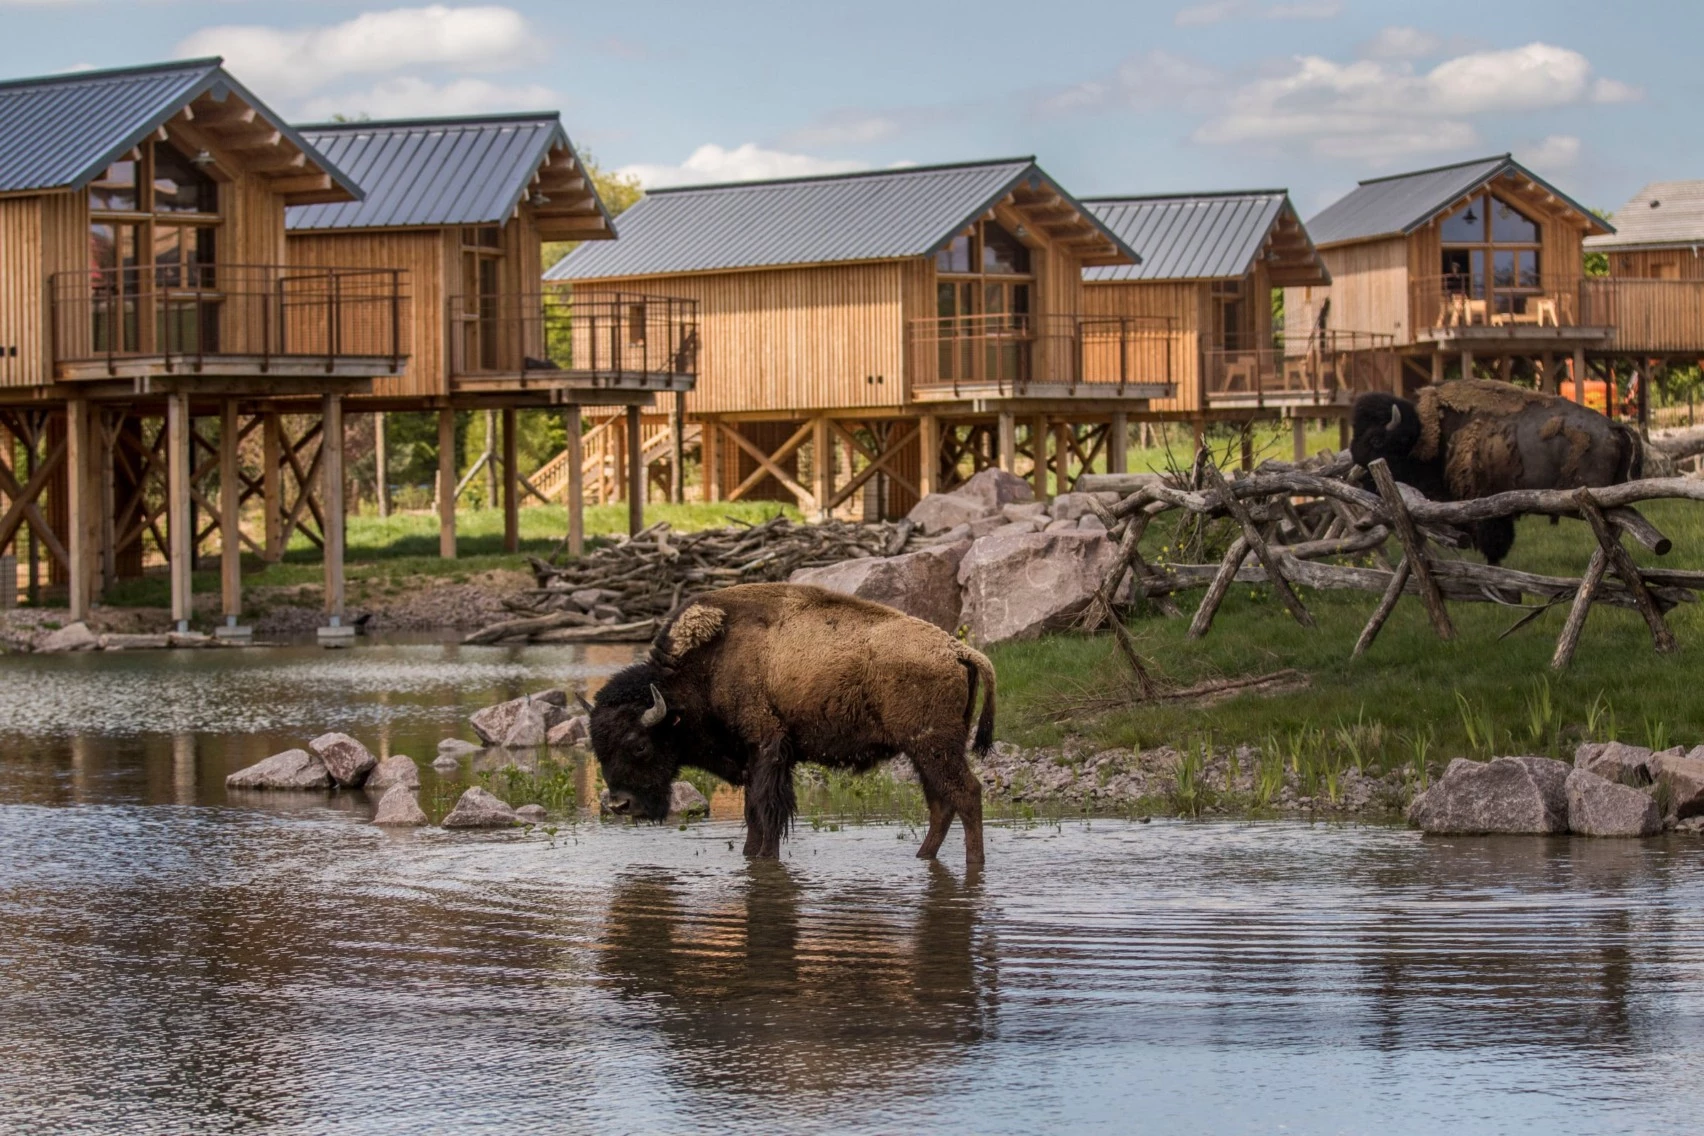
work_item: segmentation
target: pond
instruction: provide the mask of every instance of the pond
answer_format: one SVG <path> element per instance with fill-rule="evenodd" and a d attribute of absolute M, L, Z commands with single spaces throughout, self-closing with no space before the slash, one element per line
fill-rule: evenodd
<path fill-rule="evenodd" d="M 765 1131 L 1657 1132 L 1690 1130 L 1704 1095 L 1704 854 L 1695 840 L 1427 839 L 1394 827 L 1102 820 L 993 825 L 984 878 L 965 881 L 955 832 L 938 866 L 913 859 L 918 832 L 901 822 L 799 829 L 779 864 L 744 863 L 736 822 L 637 828 L 580 819 L 548 832 L 379 831 L 364 795 L 225 799 L 224 773 L 331 727 L 424 758 L 478 706 L 514 693 L 606 674 L 629 656 L 625 648 L 468 648 L 421 640 L 326 652 L 313 647 L 0 660 L 0 974 L 0 1130 L 150 1133 L 628 1132 Z"/>

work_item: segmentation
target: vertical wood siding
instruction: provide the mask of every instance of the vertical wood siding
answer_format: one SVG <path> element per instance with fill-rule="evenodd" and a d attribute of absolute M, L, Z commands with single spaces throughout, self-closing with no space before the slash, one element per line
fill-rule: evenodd
<path fill-rule="evenodd" d="M 447 335 L 444 322 L 448 296 L 444 290 L 445 230 L 422 229 L 418 230 L 295 233 L 288 238 L 288 260 L 293 265 L 312 267 L 397 268 L 407 271 L 408 312 L 411 326 L 407 342 L 410 357 L 401 376 L 382 376 L 374 381 L 375 396 L 440 396 L 448 393 L 446 366 Z"/>
<path fill-rule="evenodd" d="M 1333 279 L 1329 289 L 1313 288 L 1316 308 L 1326 291 L 1332 304 L 1326 325 L 1332 329 L 1391 334 L 1399 345 L 1414 342 L 1408 314 L 1410 238 L 1397 237 L 1321 250 L 1321 256 Z M 1425 276 L 1427 267 L 1438 268 L 1438 257 L 1419 263 L 1418 273 Z M 1286 302 L 1300 289 L 1286 289 Z"/>
<path fill-rule="evenodd" d="M 1082 289 L 1082 311 L 1089 316 L 1159 317 L 1167 320 L 1172 331 L 1168 364 L 1175 389 L 1174 397 L 1150 402 L 1150 409 L 1157 411 L 1191 411 L 1200 409 L 1200 353 L 1206 318 L 1208 282 L 1158 282 L 1086 283 Z M 1131 376 L 1138 381 L 1165 381 L 1165 373 Z"/>
<path fill-rule="evenodd" d="M 0 199 L 0 386 L 11 387 L 33 385 L 46 380 L 48 365 L 46 275 L 43 246 L 42 197 Z"/>

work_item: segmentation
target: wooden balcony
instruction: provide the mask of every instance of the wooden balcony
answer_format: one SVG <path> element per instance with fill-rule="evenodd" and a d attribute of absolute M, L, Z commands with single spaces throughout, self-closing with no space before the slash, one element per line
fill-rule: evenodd
<path fill-rule="evenodd" d="M 1343 331 L 1324 331 L 1298 343 L 1250 350 L 1206 349 L 1202 352 L 1203 405 L 1214 408 L 1270 408 L 1347 405 L 1358 395 L 1370 390 L 1400 391 L 1400 365 L 1391 335 Z"/>
<path fill-rule="evenodd" d="M 165 376 L 269 380 L 366 379 L 399 372 L 406 366 L 411 314 L 407 273 L 402 270 L 175 264 L 54 274 L 50 282 L 52 349 L 55 379 L 74 382 L 129 378 L 141 383 Z"/>
<path fill-rule="evenodd" d="M 913 320 L 908 332 L 912 399 L 918 403 L 973 399 L 1161 399 L 1172 393 L 1180 339 L 1167 320 L 1067 315 L 1044 317 L 1010 314 Z"/>
<path fill-rule="evenodd" d="M 699 360 L 697 301 L 663 296 L 561 289 L 539 294 L 453 297 L 448 302 L 449 372 L 456 389 L 494 391 L 563 388 L 592 391 L 690 391 L 695 386 Z"/>
<path fill-rule="evenodd" d="M 1704 281 L 1635 280 L 1604 277 L 1543 278 L 1528 288 L 1492 281 L 1489 289 L 1480 277 L 1443 276 L 1413 280 L 1410 285 L 1410 313 L 1416 340 L 1450 347 L 1500 353 L 1570 351 L 1576 348 L 1603 350 L 1704 351 Z"/>

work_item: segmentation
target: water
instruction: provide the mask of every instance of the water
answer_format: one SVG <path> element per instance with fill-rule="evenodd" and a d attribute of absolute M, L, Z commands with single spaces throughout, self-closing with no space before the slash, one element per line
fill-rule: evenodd
<path fill-rule="evenodd" d="M 511 693 L 608 672 L 625 650 L 459 648 L 423 642 L 336 652 L 302 649 L 0 660 L 0 1003 L 0 1130 L 17 1131 L 313 1133 L 956 1130 L 980 1132 L 1656 1132 L 1689 1130 L 1704 1096 L 1704 885 L 1695 841 L 1428 840 L 1394 827 L 1101 822 L 991 828 L 985 878 L 965 883 L 956 838 L 935 866 L 911 858 L 919 834 L 901 824 L 799 830 L 780 864 L 746 865 L 733 822 L 636 829 L 585 821 L 538 834 L 376 830 L 363 794 L 224 799 L 224 772 L 334 725 L 393 750 L 426 757 L 470 708 Z"/>

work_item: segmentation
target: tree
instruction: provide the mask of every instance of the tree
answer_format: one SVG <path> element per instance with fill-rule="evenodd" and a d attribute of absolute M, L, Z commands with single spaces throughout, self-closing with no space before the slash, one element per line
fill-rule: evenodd
<path fill-rule="evenodd" d="M 643 190 L 637 178 L 617 171 L 603 169 L 590 151 L 580 150 L 579 156 L 596 192 L 612 216 L 618 215 L 637 202 L 643 195 Z M 543 262 L 547 268 L 572 251 L 580 243 L 575 241 L 544 242 L 543 249 Z"/>
<path fill-rule="evenodd" d="M 1609 261 L 1608 254 L 1600 252 L 1586 251 L 1583 256 L 1583 274 L 1588 277 L 1603 277 L 1609 275 Z M 1607 221 L 1611 220 L 1611 211 L 1600 208 L 1595 208 L 1590 211 L 1600 219 Z"/>

